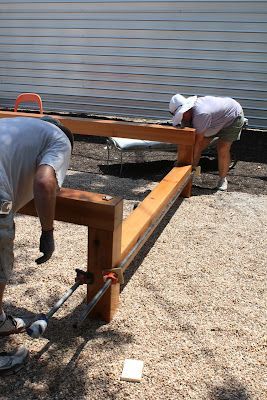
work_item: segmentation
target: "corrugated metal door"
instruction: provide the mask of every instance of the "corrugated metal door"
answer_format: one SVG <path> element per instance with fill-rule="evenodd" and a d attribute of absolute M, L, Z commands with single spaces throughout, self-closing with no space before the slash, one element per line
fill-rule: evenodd
<path fill-rule="evenodd" d="M 168 104 L 171 96 L 175 93 L 205 95 L 209 94 L 234 97 L 241 103 L 252 127 L 267 128 L 266 73 L 266 47 L 267 27 L 266 18 L 267 0 L 253 1 L 128 1 L 52 1 L 0 0 L 0 76 L 1 82 L 0 107 L 13 106 L 17 94 L 27 91 L 39 92 L 43 100 L 45 110 L 50 111 L 82 112 L 99 114 L 164 119 L 169 119 Z"/>

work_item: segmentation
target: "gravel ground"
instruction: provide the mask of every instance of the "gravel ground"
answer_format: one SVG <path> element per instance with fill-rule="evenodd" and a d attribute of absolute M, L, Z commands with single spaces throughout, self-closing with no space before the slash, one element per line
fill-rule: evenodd
<path fill-rule="evenodd" d="M 0 399 L 96 399 L 145 399 L 237 400 L 263 400 L 266 394 L 266 320 L 264 315 L 266 304 L 266 163 L 240 161 L 231 173 L 229 193 L 215 193 L 211 189 L 217 178 L 217 171 L 207 171 L 195 181 L 192 198 L 179 201 L 168 213 L 156 231 L 126 271 L 126 282 L 122 288 L 119 309 L 111 324 L 89 320 L 77 331 L 72 326 L 83 309 L 84 288 L 79 288 L 72 297 L 52 319 L 43 338 L 32 340 L 24 334 L 1 339 L 1 350 L 7 350 L 23 343 L 29 350 L 31 355 L 25 367 L 15 375 L 0 378 L 1 386 Z M 76 268 L 86 269 L 86 228 L 56 221 L 55 235 L 57 248 L 54 257 L 44 265 L 37 267 L 33 260 L 38 256 L 39 225 L 37 219 L 18 215 L 16 219 L 15 271 L 5 297 L 6 309 L 16 315 L 25 315 L 29 318 L 48 309 L 74 282 Z M 141 165 L 141 176 L 127 177 L 118 178 L 111 167 L 107 176 L 102 146 L 102 159 L 98 158 L 98 152 L 85 156 L 86 144 L 79 142 L 76 148 L 65 185 L 106 194 L 124 195 L 124 217 L 130 213 L 136 201 L 141 201 L 170 166 L 172 160 L 161 162 L 158 170 L 155 163 L 146 177 Z M 143 378 L 139 384 L 119 381 L 125 358 L 144 360 Z M 245 172 L 247 179 L 239 178 Z"/>

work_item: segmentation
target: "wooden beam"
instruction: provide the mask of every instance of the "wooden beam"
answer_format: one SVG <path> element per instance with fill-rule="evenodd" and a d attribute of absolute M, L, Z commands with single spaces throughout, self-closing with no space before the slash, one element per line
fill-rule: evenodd
<path fill-rule="evenodd" d="M 193 163 L 193 156 L 194 148 L 193 146 L 189 146 L 179 145 L 178 150 L 178 164 L 179 166 L 186 165 L 192 165 Z M 181 194 L 181 197 L 183 197 L 187 198 L 191 196 L 192 192 L 192 177 L 191 179 L 185 187 Z"/>
<path fill-rule="evenodd" d="M 66 117 L 61 117 L 61 122 L 74 132 L 77 133 L 87 135 L 106 136 L 119 137 L 157 141 L 169 143 L 189 145 L 193 145 L 195 141 L 195 137 L 194 130 L 189 128 L 180 129 L 163 125 L 134 123 L 128 122 L 108 120 L 79 119 L 77 118 L 70 119 Z"/>
<path fill-rule="evenodd" d="M 93 285 L 87 285 L 87 303 L 89 303 L 95 295 L 103 286 L 103 270 L 108 270 L 113 268 L 117 264 L 120 257 L 121 245 L 121 229 L 122 225 L 121 223 L 112 231 L 98 230 L 88 227 L 88 258 L 87 269 L 94 274 L 95 280 Z M 107 322 L 111 321 L 119 305 L 120 283 L 110 285 L 110 287 L 91 312 L 89 316 L 96 318 L 100 318 Z M 120 215 L 122 223 L 122 209 L 120 209 L 121 213 Z"/>
<path fill-rule="evenodd" d="M 110 136 L 157 141 L 178 144 L 189 146 L 193 146 L 195 142 L 195 130 L 190 128 L 177 128 L 169 126 L 154 124 L 149 124 L 129 122 L 111 120 L 87 118 L 80 118 L 57 115 L 50 115 L 56 118 L 74 133 L 89 136 Z M 41 114 L 17 112 L 17 113 L 9 111 L 0 111 L 0 117 L 14 117 L 18 116 L 31 117 L 39 118 Z"/>
<path fill-rule="evenodd" d="M 144 233 L 148 229 L 164 210 L 168 203 L 170 203 L 180 189 L 190 177 L 192 169 L 191 165 L 190 166 L 178 167 L 173 168 L 157 186 L 128 217 L 122 224 L 122 234 L 121 261 L 126 257 Z M 138 248 L 128 261 L 128 262 L 123 269 L 124 271 L 140 248 Z M 149 233 L 152 234 L 153 230 Z"/>
<path fill-rule="evenodd" d="M 55 220 L 67 222 L 79 225 L 89 226 L 96 229 L 102 229 L 108 231 L 113 231 L 121 222 L 121 214 L 123 206 L 122 198 L 118 197 L 113 197 L 106 201 L 106 195 L 78 190 L 62 188 L 57 196 Z M 22 214 L 37 216 L 37 215 L 33 199 L 18 212 Z"/>

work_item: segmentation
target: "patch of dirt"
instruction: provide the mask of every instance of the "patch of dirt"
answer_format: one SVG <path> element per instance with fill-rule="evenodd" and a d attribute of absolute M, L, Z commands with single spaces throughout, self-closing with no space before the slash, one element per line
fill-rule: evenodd
<path fill-rule="evenodd" d="M 242 134 L 241 141 L 233 143 L 232 150 L 232 158 L 236 165 L 230 170 L 228 178 L 230 192 L 239 192 L 255 194 L 267 194 L 267 132 L 263 132 L 246 131 Z M 71 162 L 70 169 L 90 173 L 118 177 L 120 176 L 120 152 L 115 149 L 112 150 L 109 165 L 107 164 L 108 155 L 105 138 L 79 136 L 75 142 L 74 150 Z M 176 153 L 172 152 L 147 151 L 145 152 L 133 152 L 123 153 L 122 177 L 130 179 L 144 179 L 148 181 L 159 182 L 171 169 L 176 159 Z M 216 152 L 214 149 L 209 149 L 201 158 L 200 163 L 202 172 L 201 177 L 194 177 L 194 188 L 193 194 L 212 190 L 216 185 L 218 177 L 218 170 Z"/>

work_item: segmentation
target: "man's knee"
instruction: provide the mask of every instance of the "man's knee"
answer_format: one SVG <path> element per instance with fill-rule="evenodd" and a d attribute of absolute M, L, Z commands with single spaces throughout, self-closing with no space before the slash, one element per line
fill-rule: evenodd
<path fill-rule="evenodd" d="M 1 218 L 0 223 L 0 283 L 6 283 L 10 278 L 12 273 L 14 261 L 14 254 L 13 250 L 15 233 L 15 227 L 13 219 L 13 215 L 8 215 L 4 218 Z"/>
<path fill-rule="evenodd" d="M 225 153 L 227 154 L 230 150 L 233 142 L 226 141 L 219 139 L 217 143 L 217 149 L 218 153 Z"/>

